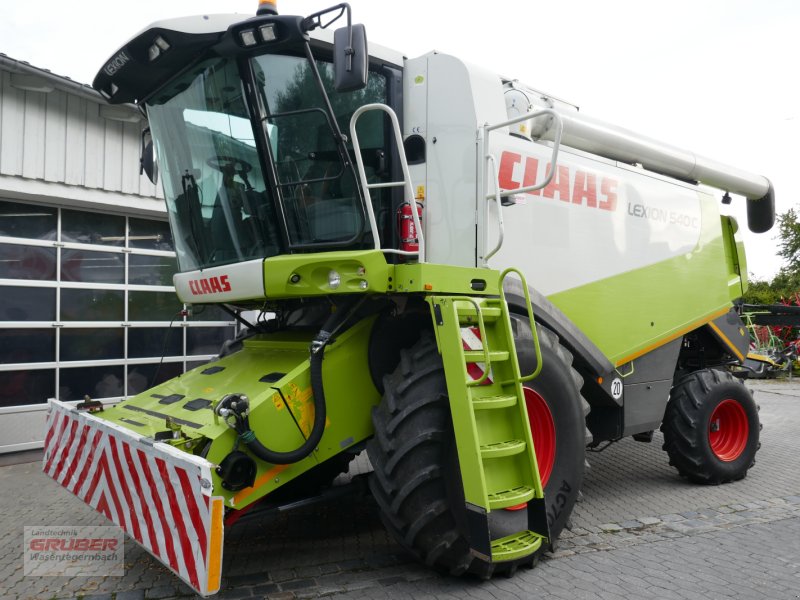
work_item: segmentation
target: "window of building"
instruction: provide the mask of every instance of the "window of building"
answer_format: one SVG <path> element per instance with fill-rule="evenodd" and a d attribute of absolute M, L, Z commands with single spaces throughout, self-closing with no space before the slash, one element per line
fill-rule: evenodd
<path fill-rule="evenodd" d="M 174 292 L 172 277 L 178 268 L 171 235 L 166 221 L 28 204 L 0 199 L 0 408 L 45 404 L 50 396 L 65 400 L 81 400 L 87 395 L 95 399 L 116 400 L 136 394 L 215 357 L 223 341 L 235 334 L 235 324 L 229 316 L 215 307 L 206 307 L 195 317 L 181 316 L 183 307 Z"/>

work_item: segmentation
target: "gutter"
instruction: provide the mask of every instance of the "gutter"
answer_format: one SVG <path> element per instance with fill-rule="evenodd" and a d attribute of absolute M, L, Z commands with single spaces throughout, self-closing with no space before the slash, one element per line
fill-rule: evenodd
<path fill-rule="evenodd" d="M 52 84 L 53 88 L 58 89 L 104 106 L 108 105 L 102 95 L 87 84 L 82 84 L 65 76 L 57 75 L 48 70 L 36 67 L 24 61 L 14 59 L 0 52 L 0 70 L 6 70 L 13 74 L 30 75 L 40 78 L 46 83 Z M 142 118 L 139 109 L 133 104 L 124 104 L 119 107 L 124 107 L 136 115 L 138 121 Z M 23 86 L 18 89 L 25 89 Z"/>

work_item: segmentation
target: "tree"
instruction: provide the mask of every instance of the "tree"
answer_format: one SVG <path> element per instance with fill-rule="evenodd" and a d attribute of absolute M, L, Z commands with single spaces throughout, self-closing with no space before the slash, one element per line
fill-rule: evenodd
<path fill-rule="evenodd" d="M 761 280 L 753 280 L 749 282 L 748 289 L 742 300 L 747 304 L 777 304 L 786 301 L 794 302 L 796 293 L 800 292 L 800 272 L 796 273 L 790 273 L 784 267 L 771 281 Z"/>
<path fill-rule="evenodd" d="M 798 212 L 793 208 L 791 208 L 778 216 L 778 230 L 779 248 L 777 254 L 783 258 L 786 263 L 782 270 L 786 272 L 788 276 L 800 274 L 800 222 L 798 222 Z"/>
<path fill-rule="evenodd" d="M 284 88 L 277 92 L 273 110 L 275 114 L 314 110 L 276 119 L 276 123 L 281 130 L 280 147 L 300 150 L 302 155 L 311 152 L 335 151 L 335 141 L 322 113 L 323 101 L 312 70 L 307 62 L 298 60 L 292 79 L 287 81 Z M 355 110 L 362 105 L 377 102 L 386 102 L 386 77 L 371 72 L 366 89 L 349 92 L 335 92 L 334 87 L 334 73 L 332 64 L 319 60 L 316 65 L 340 129 L 348 138 L 350 119 Z M 362 147 L 383 146 L 382 113 L 370 113 L 359 122 L 359 130 Z M 375 134 L 362 136 L 362 132 L 378 131 L 380 140 L 366 140 L 363 138 L 375 138 Z"/>
<path fill-rule="evenodd" d="M 750 280 L 747 291 L 743 297 L 744 304 L 763 305 L 774 304 L 780 302 L 780 295 L 773 288 L 770 281 L 762 280 Z"/>
<path fill-rule="evenodd" d="M 750 280 L 748 290 L 743 299 L 746 304 L 775 304 L 784 301 L 794 302 L 800 289 L 800 215 L 795 208 L 791 208 L 777 216 L 778 228 L 777 236 L 778 246 L 777 255 L 784 259 L 784 264 L 772 281 L 760 280 Z"/>

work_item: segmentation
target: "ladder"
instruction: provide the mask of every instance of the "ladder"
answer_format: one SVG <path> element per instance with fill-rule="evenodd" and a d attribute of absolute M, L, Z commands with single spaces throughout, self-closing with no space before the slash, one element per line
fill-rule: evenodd
<path fill-rule="evenodd" d="M 430 296 L 428 300 L 432 311 L 439 348 L 442 355 L 466 505 L 468 536 L 473 554 L 491 562 L 501 562 L 529 556 L 547 542 L 549 535 L 543 493 L 521 384 L 538 376 L 542 362 L 529 296 L 526 299 L 535 343 L 537 363 L 535 372 L 522 377 L 518 363 L 507 303 L 502 291 L 503 280 L 512 271 L 521 277 L 527 295 L 527 287 L 521 274 L 513 268 L 500 274 L 500 297 L 477 298 L 462 296 Z M 527 504 L 527 529 L 492 540 L 488 515 L 493 511 Z M 465 329 L 480 340 L 479 349 L 465 349 L 462 339 Z M 479 366 L 482 374 L 476 376 L 475 366 Z"/>

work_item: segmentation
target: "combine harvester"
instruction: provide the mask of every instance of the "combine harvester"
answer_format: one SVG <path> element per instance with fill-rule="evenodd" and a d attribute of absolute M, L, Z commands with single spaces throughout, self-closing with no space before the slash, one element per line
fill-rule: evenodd
<path fill-rule="evenodd" d="M 719 189 L 723 204 L 734 194 L 746 197 L 749 229 L 764 233 L 774 225 L 774 193 L 768 180 L 584 116 L 572 105 L 443 53 L 412 58 L 366 42 L 364 26 L 352 24 L 349 5 L 341 4 L 307 17 L 278 15 L 273 3 L 262 2 L 255 18 L 219 14 L 157 22 L 123 45 L 99 71 L 93 86 L 113 104 L 136 102 L 148 119 L 151 139 L 143 138 L 142 166 L 154 180 L 158 166 L 180 267 L 173 283 L 186 305 L 218 304 L 241 321 L 241 332 L 214 361 L 113 406 L 51 402 L 44 463 L 46 473 L 122 528 L 202 595 L 220 589 L 223 531 L 241 517 L 299 501 L 325 489 L 364 448 L 373 467 L 369 486 L 390 533 L 419 560 L 449 573 L 487 576 L 533 565 L 564 529 L 582 485 L 586 448 L 627 436 L 649 442 L 660 426 L 670 462 L 691 481 L 716 484 L 744 478 L 759 446 L 759 419 L 751 394 L 726 369 L 744 360 L 750 340 L 732 302 L 746 290 L 745 256 L 735 219 L 721 215 L 709 187 Z M 342 26 L 331 34 L 327 27 L 343 15 Z M 259 311 L 259 319 L 244 318 L 241 311 Z"/>

